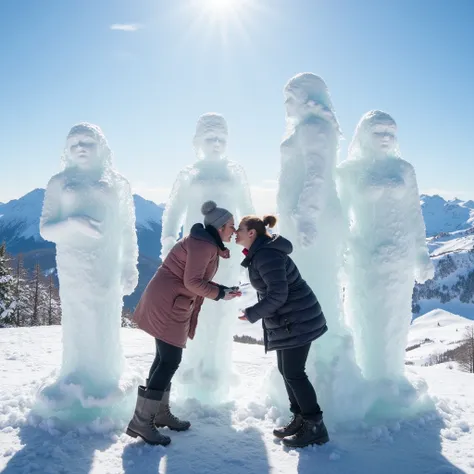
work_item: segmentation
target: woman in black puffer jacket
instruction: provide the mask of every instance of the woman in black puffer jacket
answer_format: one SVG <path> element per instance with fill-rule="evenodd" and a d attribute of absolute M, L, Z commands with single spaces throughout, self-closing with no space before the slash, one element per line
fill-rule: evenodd
<path fill-rule="evenodd" d="M 326 321 L 320 305 L 314 293 L 301 276 L 297 267 L 289 255 L 293 249 L 291 242 L 281 236 L 270 236 L 265 227 L 273 228 L 276 223 L 276 216 L 265 216 L 263 220 L 255 216 L 246 216 L 241 220 L 237 233 L 236 242 L 244 247 L 245 258 L 241 264 L 249 271 L 250 283 L 257 292 L 258 301 L 254 306 L 247 308 L 240 318 L 254 323 L 261 319 L 264 332 L 265 350 L 276 350 L 277 354 L 278 368 L 283 377 L 290 402 L 290 407 L 293 417 L 288 426 L 273 431 L 276 437 L 283 439 L 283 443 L 289 447 L 302 447 L 312 444 L 322 444 L 330 440 L 322 418 L 322 412 L 318 403 L 315 391 L 305 372 L 305 366 L 311 343 L 327 331 Z"/>

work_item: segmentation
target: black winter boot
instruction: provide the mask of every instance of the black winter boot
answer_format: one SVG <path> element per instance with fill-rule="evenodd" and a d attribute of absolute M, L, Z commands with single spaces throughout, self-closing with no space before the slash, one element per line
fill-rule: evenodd
<path fill-rule="evenodd" d="M 279 428 L 273 430 L 273 435 L 280 439 L 291 436 L 297 433 L 301 427 L 303 423 L 303 419 L 301 414 L 294 414 L 291 420 L 286 426 Z"/>
<path fill-rule="evenodd" d="M 170 438 L 161 434 L 154 424 L 154 418 L 161 402 L 163 392 L 149 390 L 145 390 L 143 386 L 139 386 L 135 411 L 132 419 L 127 427 L 126 434 L 135 438 L 139 436 L 147 443 L 153 445 L 161 445 L 165 446 L 172 442 Z"/>
<path fill-rule="evenodd" d="M 329 438 L 327 430 L 322 419 L 319 421 L 307 420 L 303 420 L 303 423 L 299 431 L 293 436 L 283 439 L 283 443 L 286 447 L 293 448 L 301 448 L 315 444 L 321 445 L 329 441 Z"/>
<path fill-rule="evenodd" d="M 189 429 L 191 425 L 190 421 L 181 420 L 177 417 L 171 413 L 169 404 L 171 383 L 166 390 L 163 395 L 162 401 L 156 414 L 154 420 L 155 426 L 158 428 L 167 427 L 172 430 L 177 431 L 185 431 Z"/>

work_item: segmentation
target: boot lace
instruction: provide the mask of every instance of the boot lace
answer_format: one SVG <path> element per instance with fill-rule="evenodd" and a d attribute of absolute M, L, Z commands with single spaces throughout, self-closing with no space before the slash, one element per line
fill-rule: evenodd
<path fill-rule="evenodd" d="M 170 411 L 170 405 L 166 405 L 164 408 L 164 409 L 166 416 L 176 423 L 182 423 L 182 421 Z"/>

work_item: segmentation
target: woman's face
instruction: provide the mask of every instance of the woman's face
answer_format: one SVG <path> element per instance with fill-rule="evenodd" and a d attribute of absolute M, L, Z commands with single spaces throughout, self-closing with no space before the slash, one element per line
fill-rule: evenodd
<path fill-rule="evenodd" d="M 235 232 L 234 221 L 233 216 L 224 226 L 218 229 L 218 232 L 223 242 L 230 242 L 232 237 Z"/>
<path fill-rule="evenodd" d="M 242 246 L 248 250 L 252 244 L 255 240 L 256 236 L 256 230 L 248 230 L 246 225 L 242 221 L 236 231 L 236 243 Z"/>

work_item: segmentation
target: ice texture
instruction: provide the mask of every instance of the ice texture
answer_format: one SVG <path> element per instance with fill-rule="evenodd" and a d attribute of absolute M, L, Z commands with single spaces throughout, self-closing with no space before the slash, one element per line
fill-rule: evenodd
<path fill-rule="evenodd" d="M 181 229 L 185 236 L 195 222 L 202 222 L 201 206 L 205 201 L 212 200 L 232 213 L 236 222 L 245 215 L 254 213 L 248 182 L 243 168 L 237 163 L 228 159 L 225 155 L 228 133 L 227 124 L 222 114 L 208 113 L 201 116 L 197 123 L 193 144 L 198 160 L 180 172 L 175 182 L 163 216 L 162 245 L 162 259 L 164 259 L 177 240 Z M 176 376 L 178 383 L 178 396 L 195 398 L 205 403 L 216 403 L 225 399 L 232 379 L 232 343 L 238 308 L 238 300 L 217 302 L 206 299 L 200 312 L 195 339 L 188 341 L 181 365 Z M 215 282 L 228 286 L 238 285 L 241 278 L 240 251 L 234 242 L 225 245 L 231 250 L 231 259 L 220 259 L 218 272 L 214 278 Z"/>
<path fill-rule="evenodd" d="M 328 325 L 329 331 L 312 345 L 307 364 L 307 371 L 316 388 L 323 409 L 329 418 L 334 421 L 351 419 L 363 416 L 370 402 L 360 371 L 356 364 L 352 335 L 344 321 L 340 277 L 343 261 L 343 250 L 346 230 L 336 189 L 335 175 L 341 132 L 327 87 L 323 79 L 311 73 L 301 73 L 289 80 L 284 89 L 287 120 L 285 136 L 281 144 L 281 166 L 277 197 L 280 233 L 291 240 L 294 246 L 293 258 L 303 277 L 314 291 L 321 304 Z M 274 374 L 271 378 L 271 390 L 276 397 L 285 395 L 280 377 Z"/>
<path fill-rule="evenodd" d="M 338 185 L 343 211 L 349 227 L 345 289 L 345 310 L 348 322 L 354 333 L 357 360 L 365 377 L 372 381 L 392 381 L 403 380 L 405 351 L 412 316 L 411 307 L 414 282 L 422 283 L 433 277 L 434 271 L 425 241 L 425 230 L 415 172 L 411 164 L 401 158 L 397 137 L 397 126 L 392 116 L 376 110 L 365 114 L 358 124 L 348 151 L 348 158 L 337 167 Z"/>
<path fill-rule="evenodd" d="M 55 243 L 62 312 L 62 362 L 59 377 L 43 390 L 40 396 L 46 412 L 61 412 L 60 417 L 77 419 L 86 418 L 94 411 L 98 413 L 120 401 L 124 391 L 133 386 L 132 380 L 124 380 L 125 363 L 120 338 L 121 316 L 124 295 L 132 294 L 137 284 L 138 278 L 137 262 L 138 253 L 133 200 L 129 182 L 112 167 L 112 153 L 100 128 L 89 123 L 80 123 L 72 128 L 68 136 L 62 159 L 64 169 L 50 179 L 46 191 L 40 223 L 40 233 L 44 239 Z"/>

